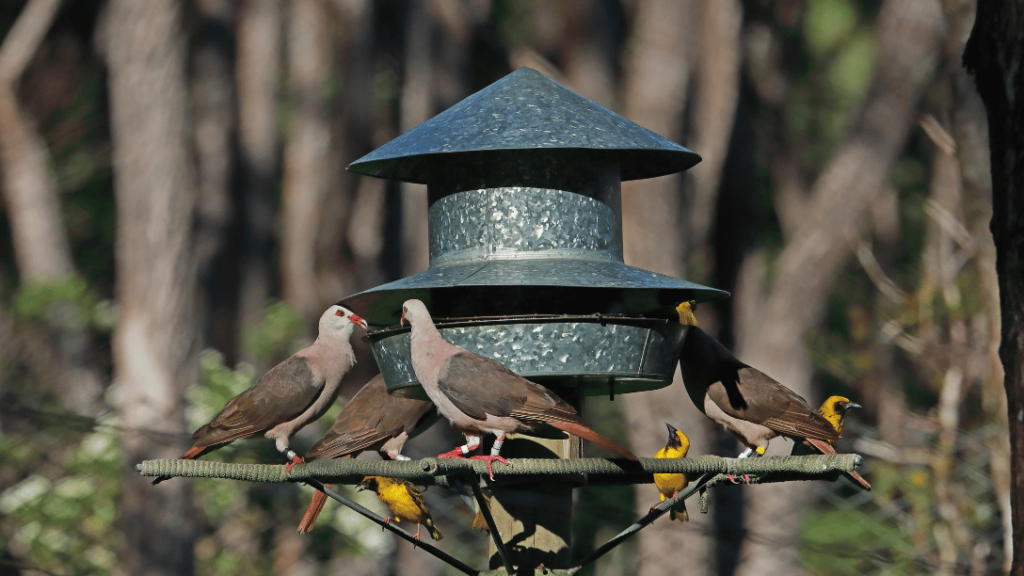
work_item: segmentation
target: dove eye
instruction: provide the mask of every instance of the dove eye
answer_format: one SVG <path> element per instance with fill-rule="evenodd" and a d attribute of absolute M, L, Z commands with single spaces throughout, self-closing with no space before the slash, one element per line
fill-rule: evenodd
<path fill-rule="evenodd" d="M 336 311 L 336 316 L 343 317 L 345 316 L 344 311 L 340 309 Z"/>

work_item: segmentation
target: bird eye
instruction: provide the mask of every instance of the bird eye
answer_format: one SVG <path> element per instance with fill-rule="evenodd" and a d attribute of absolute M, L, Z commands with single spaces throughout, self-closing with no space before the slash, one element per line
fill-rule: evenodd
<path fill-rule="evenodd" d="M 336 312 L 336 316 L 342 317 L 346 316 L 345 315 L 342 309 L 339 308 Z"/>

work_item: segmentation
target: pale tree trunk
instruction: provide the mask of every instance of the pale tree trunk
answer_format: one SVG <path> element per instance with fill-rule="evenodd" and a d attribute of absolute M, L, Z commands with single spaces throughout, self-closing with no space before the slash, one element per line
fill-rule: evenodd
<path fill-rule="evenodd" d="M 51 176 L 49 152 L 43 139 L 37 132 L 27 111 L 22 108 L 17 98 L 18 83 L 49 29 L 60 5 L 59 0 L 32 0 L 26 6 L 0 46 L 0 171 L 6 211 L 10 225 L 17 266 L 22 283 L 65 281 L 76 272 L 68 239 L 64 229 L 57 186 Z M 102 378 L 91 366 L 91 338 L 86 330 L 59 309 L 53 309 L 48 314 L 46 334 L 27 331 L 18 340 L 19 353 L 27 358 L 43 359 L 42 363 L 29 362 L 43 382 L 55 388 L 62 405 L 66 410 L 94 416 L 104 409 Z"/>
<path fill-rule="evenodd" d="M 876 73 L 857 124 L 812 187 L 809 199 L 801 206 L 801 214 L 782 218 L 796 223 L 775 266 L 776 280 L 764 300 L 756 292 L 760 282 L 747 279 L 743 291 L 737 288 L 737 307 L 749 311 L 740 317 L 747 322 L 737 328 L 739 357 L 814 402 L 810 394 L 811 368 L 804 346 L 804 335 L 820 323 L 831 284 L 843 263 L 850 256 L 858 226 L 884 188 L 885 178 L 902 147 L 910 128 L 918 92 L 933 70 L 942 16 L 937 2 L 930 0 L 910 3 L 899 0 L 889 0 L 882 5 L 878 20 L 879 59 Z M 799 570 L 797 540 L 803 488 L 795 485 L 757 486 L 749 490 L 748 534 L 737 574 L 792 574 Z M 773 451 L 786 447 L 778 439 L 773 445 Z"/>
<path fill-rule="evenodd" d="M 193 544 L 195 530 L 188 482 L 173 481 L 156 488 L 134 468 L 143 459 L 178 457 L 186 448 L 185 389 L 195 382 L 197 367 L 196 267 L 192 231 L 196 198 L 189 165 L 185 59 L 186 55 L 180 2 L 153 0 L 143 3 L 126 0 L 112 0 L 108 5 L 103 39 L 109 71 L 115 191 L 118 213 L 116 254 L 119 319 L 113 342 L 115 373 L 122 392 L 118 412 L 125 460 L 119 522 L 126 544 L 120 558 L 120 571 L 132 575 L 191 574 L 195 571 Z"/>
<path fill-rule="evenodd" d="M 48 31 L 60 5 L 60 0 L 32 0 L 26 6 L 0 46 L 0 160 L 3 177 L 2 185 L 18 269 L 22 281 L 59 279 L 75 272 L 69 244 L 63 228 L 57 191 L 49 170 L 49 155 L 42 137 L 37 133 L 30 117 L 17 100 L 18 82 Z"/>
<path fill-rule="evenodd" d="M 434 54 L 432 38 L 436 28 L 432 15 L 425 3 L 408 4 L 405 38 L 404 76 L 400 104 L 400 132 L 404 133 L 432 117 L 434 108 Z M 427 187 L 421 184 L 401 183 L 401 198 L 402 276 L 408 276 L 427 269 L 429 257 L 429 243 L 427 225 Z"/>
<path fill-rule="evenodd" d="M 1009 427 L 1013 558 L 1010 574 L 1024 574 L 1024 280 L 1024 147 L 1024 103 L 1021 99 L 1019 87 L 1024 85 L 1024 3 L 1020 0 L 1002 0 L 993 2 L 979 2 L 975 24 L 964 54 L 964 64 L 975 76 L 979 93 L 987 110 L 990 147 L 993 213 L 990 226 L 995 244 L 1001 317 L 1001 341 L 999 352 L 1003 365 Z"/>
<path fill-rule="evenodd" d="M 239 4 L 238 15 L 236 75 L 237 80 L 239 163 L 242 184 L 241 201 L 243 241 L 239 288 L 238 325 L 242 330 L 253 327 L 260 320 L 264 306 L 271 293 L 271 251 L 274 235 L 274 217 L 273 196 L 278 168 L 278 87 L 281 75 L 282 0 L 245 0 Z"/>
<path fill-rule="evenodd" d="M 651 0 L 638 3 L 636 21 L 633 27 L 634 44 L 626 62 L 622 109 L 625 117 L 674 141 L 679 142 L 694 49 L 690 43 L 692 16 L 699 11 L 692 3 L 672 0 Z M 622 197 L 625 262 L 630 265 L 677 277 L 683 274 L 685 232 L 681 229 L 680 204 L 682 175 L 624 184 Z M 666 422 L 675 425 L 690 436 L 692 455 L 711 452 L 713 434 L 704 417 L 693 405 L 677 372 L 672 385 L 657 391 L 623 395 L 621 402 L 627 419 L 632 451 L 642 456 L 651 456 L 664 445 L 667 437 Z M 638 537 L 637 574 L 662 576 L 712 573 L 715 544 L 712 520 L 694 509 L 687 524 L 659 522 L 642 531 Z M 644 510 L 657 501 L 657 491 L 647 485 L 636 489 L 636 510 Z M 683 550 L 687 551 L 685 563 L 665 550 Z"/>
<path fill-rule="evenodd" d="M 285 299 L 308 318 L 316 318 L 324 306 L 319 294 L 316 271 L 316 250 L 321 206 L 327 197 L 332 182 L 331 133 L 326 99 L 332 60 L 332 46 L 327 9 L 323 0 L 310 0 L 290 4 L 287 40 L 288 84 L 292 117 L 284 153 L 284 175 L 281 214 L 282 222 L 282 286 Z"/>
<path fill-rule="evenodd" d="M 711 225 L 715 220 L 715 206 L 734 122 L 739 95 L 742 59 L 741 35 L 743 10 L 738 0 L 722 0 L 703 4 L 700 17 L 704 32 L 697 56 L 696 91 L 693 116 L 693 141 L 686 144 L 702 156 L 702 161 L 692 169 L 694 182 L 692 199 L 689 204 L 685 220 L 689 223 L 687 246 L 688 257 L 692 259 L 692 253 L 705 253 L 703 273 L 707 273 L 711 260 L 708 241 Z"/>

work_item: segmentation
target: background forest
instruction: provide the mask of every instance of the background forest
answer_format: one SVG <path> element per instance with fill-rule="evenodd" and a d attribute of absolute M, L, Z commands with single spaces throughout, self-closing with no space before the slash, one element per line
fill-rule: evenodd
<path fill-rule="evenodd" d="M 592 100 L 701 154 L 703 161 L 685 174 L 623 184 L 626 263 L 730 291 L 732 298 L 698 308 L 701 324 L 744 359 L 813 401 L 841 393 L 860 403 L 838 448 L 863 454 L 874 492 L 857 492 L 845 482 L 714 488 L 707 516 L 692 506 L 688 525 L 660 521 L 588 570 L 591 575 L 1004 574 L 1009 563 L 1010 482 L 1006 411 L 998 351 L 999 316 L 984 109 L 959 61 L 975 15 L 972 0 L 426 0 L 191 0 L 1 0 L 0 22 L 0 575 L 140 574 L 451 574 L 452 570 L 331 502 L 312 535 L 294 532 L 312 490 L 303 486 L 178 479 L 154 488 L 134 470 L 138 461 L 181 455 L 192 431 L 265 370 L 312 339 L 320 312 L 338 299 L 427 268 L 426 195 L 423 187 L 351 175 L 344 166 L 520 66 L 530 66 Z M 652 455 L 664 442 L 664 421 L 689 434 L 692 454 L 734 455 L 739 445 L 696 411 L 678 380 L 668 389 L 588 402 L 587 412 L 639 454 Z M 652 485 L 629 488 L 590 487 L 577 491 L 576 557 L 618 531 L 658 499 Z M 434 488 L 425 495 L 446 538 L 441 547 L 479 567 L 485 563 L 486 534 L 469 529 L 471 514 L 456 497 Z M 246 440 L 211 456 L 241 462 L 279 462 L 269 442 Z M 414 458 L 450 448 L 457 437 L 442 423 L 406 448 Z M 377 371 L 365 344 L 357 343 L 359 363 L 342 385 L 347 398 Z M 341 403 L 292 442 L 302 453 L 333 423 Z M 354 498 L 379 511 L 377 499 L 364 492 Z M 789 452 L 781 439 L 770 452 Z"/>

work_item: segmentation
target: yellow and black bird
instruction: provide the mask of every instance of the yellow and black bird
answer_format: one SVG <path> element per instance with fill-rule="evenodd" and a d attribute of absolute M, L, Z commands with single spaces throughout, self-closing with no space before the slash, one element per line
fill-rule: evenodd
<path fill-rule="evenodd" d="M 655 454 L 654 459 L 677 458 L 686 458 L 690 443 L 686 435 L 675 428 L 670 424 L 666 423 L 669 433 L 667 444 Z M 654 474 L 654 482 L 660 493 L 661 503 L 670 498 L 677 501 L 679 493 L 689 484 L 685 474 Z M 689 517 L 685 507 L 685 502 L 681 506 L 675 507 L 670 511 L 670 518 L 682 522 L 688 521 Z"/>
<path fill-rule="evenodd" d="M 736 436 L 747 448 L 740 458 L 763 455 L 771 439 L 780 435 L 788 436 L 799 442 L 805 440 L 824 451 L 831 447 L 830 443 L 838 439 L 839 433 L 827 419 L 813 410 L 802 397 L 762 372 L 741 362 L 719 342 L 698 327 L 689 302 L 683 302 L 676 307 L 680 323 L 688 327 L 680 357 L 680 367 L 686 390 L 697 408 L 712 420 Z"/>
<path fill-rule="evenodd" d="M 861 408 L 861 406 L 842 396 L 835 396 L 828 397 L 817 411 L 821 416 L 828 420 L 838 434 L 842 435 L 845 413 L 852 408 Z M 809 455 L 818 453 L 831 454 L 837 453 L 829 441 L 822 446 L 805 441 L 797 441 L 794 445 L 791 455 Z M 843 474 L 867 490 L 871 491 L 871 486 L 857 471 L 851 471 Z"/>
<path fill-rule="evenodd" d="M 416 540 L 420 540 L 420 530 L 422 526 L 426 526 L 433 540 L 440 541 L 443 536 L 433 523 L 432 518 L 421 493 L 413 484 L 405 480 L 378 476 L 366 476 L 358 486 L 358 490 L 373 490 L 381 501 L 387 505 L 395 516 L 395 521 L 404 521 L 417 524 Z M 387 517 L 383 522 L 388 523 L 393 519 Z"/>

